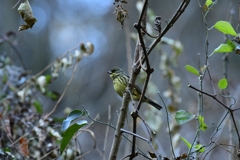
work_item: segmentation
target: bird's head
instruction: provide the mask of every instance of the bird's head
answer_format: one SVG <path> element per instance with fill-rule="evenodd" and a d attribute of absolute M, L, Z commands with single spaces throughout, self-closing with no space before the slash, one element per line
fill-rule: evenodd
<path fill-rule="evenodd" d="M 123 70 L 118 67 L 114 67 L 108 71 L 107 72 L 110 76 L 113 80 L 114 79 L 120 75 L 124 73 Z"/>

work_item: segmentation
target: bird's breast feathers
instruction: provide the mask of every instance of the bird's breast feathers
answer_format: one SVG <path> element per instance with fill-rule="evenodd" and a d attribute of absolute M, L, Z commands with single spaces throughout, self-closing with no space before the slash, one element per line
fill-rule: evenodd
<path fill-rule="evenodd" d="M 119 95 L 122 97 L 124 92 L 125 92 L 125 90 L 126 86 L 124 84 L 117 82 L 117 79 L 113 80 L 113 83 L 114 89 L 118 94 Z"/>

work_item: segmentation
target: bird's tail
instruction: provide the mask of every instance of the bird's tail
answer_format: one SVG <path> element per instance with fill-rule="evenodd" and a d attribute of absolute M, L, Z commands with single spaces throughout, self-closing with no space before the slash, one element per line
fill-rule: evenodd
<path fill-rule="evenodd" d="M 144 100 L 147 104 L 148 103 L 157 109 L 159 110 L 163 109 L 161 108 L 163 107 L 153 101 L 147 98 Z"/>

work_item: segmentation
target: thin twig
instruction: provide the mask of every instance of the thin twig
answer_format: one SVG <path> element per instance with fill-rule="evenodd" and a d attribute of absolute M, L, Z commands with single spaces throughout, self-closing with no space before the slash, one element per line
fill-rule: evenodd
<path fill-rule="evenodd" d="M 141 32 L 141 27 L 139 26 L 146 26 L 146 22 L 147 10 L 148 0 L 145 0 L 144 3 L 142 11 L 140 15 L 140 17 L 137 24 L 134 25 L 138 32 L 138 38 L 140 43 L 141 49 L 146 58 L 147 70 L 147 77 L 144 84 L 144 88 L 142 92 L 138 103 L 137 110 L 132 114 L 133 122 L 133 133 L 136 133 L 137 127 L 137 122 L 138 112 L 140 109 L 143 98 L 145 94 L 149 79 L 150 75 L 152 72 L 150 68 L 150 64 L 149 60 L 147 56 L 147 53 L 144 41 L 143 40 L 143 36 Z M 130 156 L 130 160 L 131 160 L 136 156 L 135 151 L 136 142 L 136 138 L 137 137 L 133 136 L 132 145 L 132 149 L 131 153 L 132 153 Z"/>
<path fill-rule="evenodd" d="M 41 160 L 45 158 L 49 155 L 56 150 L 57 150 L 61 147 L 56 147 L 58 148 L 53 149 L 47 153 L 43 156 L 39 158 Z"/>
<path fill-rule="evenodd" d="M 22 89 L 32 81 L 32 79 L 39 77 L 41 75 L 51 67 L 53 66 L 53 65 L 56 61 L 57 60 L 64 58 L 64 57 L 72 51 L 77 49 L 78 47 L 79 49 L 79 45 L 76 46 L 72 49 L 66 52 L 55 60 L 42 69 L 42 70 L 33 76 L 31 77 L 33 78 L 31 78 L 21 86 L 19 87 L 21 91 L 21 89 Z"/>
<path fill-rule="evenodd" d="M 96 142 L 96 138 L 93 132 L 94 131 L 92 131 L 88 129 L 83 128 L 85 129 L 80 129 L 79 132 L 75 137 L 76 137 L 82 132 L 86 132 L 90 134 L 94 141 L 94 145 L 93 145 L 92 149 L 91 149 L 85 153 L 81 155 L 80 156 L 75 158 L 76 160 L 81 158 L 85 156 L 90 153 L 97 148 L 96 146 L 97 140 Z"/>
<path fill-rule="evenodd" d="M 78 62 L 76 61 L 74 69 L 71 77 L 65 87 L 63 92 L 60 97 L 56 103 L 54 107 L 50 112 L 50 113 L 47 114 L 44 118 L 45 121 L 53 112 L 54 114 L 54 112 L 58 106 L 64 96 L 66 92 L 74 77 L 78 66 Z"/>
<path fill-rule="evenodd" d="M 239 147 L 240 149 L 240 136 L 236 123 L 233 113 L 233 110 L 229 107 L 228 107 L 220 101 L 217 99 L 215 95 L 212 95 L 203 91 L 201 91 L 198 89 L 194 87 L 189 84 L 188 87 L 189 87 L 195 90 L 208 96 L 212 98 L 219 103 L 226 109 L 229 111 L 234 125 L 234 127 L 236 131 L 238 137 L 238 141 Z"/>
<path fill-rule="evenodd" d="M 15 144 L 17 143 L 15 142 L 13 142 L 7 133 L 3 130 L 1 131 L 4 132 L 8 138 L 8 139 L 11 143 L 11 147 L 12 145 L 13 147 L 20 155 L 24 160 L 24 155 L 20 152 L 22 151 L 19 151 Z M 25 137 L 21 137 L 19 140 L 23 138 Z"/>
<path fill-rule="evenodd" d="M 13 9 L 18 5 L 21 0 L 17 0 L 19 1 L 11 8 Z"/>
<path fill-rule="evenodd" d="M 106 158 L 106 152 L 107 142 L 109 130 L 109 126 L 111 122 L 111 105 L 109 105 L 108 108 L 108 124 L 109 124 L 106 129 L 105 137 L 103 151 L 103 160 L 107 159 Z"/>
<path fill-rule="evenodd" d="M 156 156 L 157 159 L 160 160 L 160 158 L 156 155 L 158 155 L 154 148 L 149 140 L 141 136 L 139 136 L 139 135 L 129 131 L 122 129 L 121 130 L 121 131 L 132 135 L 147 142 L 153 151 Z"/>
<path fill-rule="evenodd" d="M 115 127 L 111 124 L 106 123 L 99 121 L 96 120 L 91 117 L 86 109 L 83 104 L 81 100 L 80 101 L 80 97 L 79 92 L 77 92 L 79 99 L 80 104 L 84 110 L 87 115 L 87 117 L 93 121 L 94 122 L 104 125 L 108 126 L 113 129 L 116 130 L 116 127 Z M 146 158 L 150 160 L 152 158 L 150 158 L 146 155 L 144 153 L 139 147 L 137 147 L 138 151 Z M 129 142 L 132 143 L 130 139 L 128 139 L 125 135 L 121 135 Z"/>
<path fill-rule="evenodd" d="M 167 25 L 163 30 L 160 36 L 153 41 L 150 45 L 147 54 L 148 52 L 148 56 L 154 48 L 161 40 L 161 39 L 168 31 L 178 19 L 185 10 L 190 2 L 190 0 L 183 0 L 179 7 L 171 19 Z"/>
<path fill-rule="evenodd" d="M 233 154 L 233 153 L 222 146 L 224 144 L 220 144 L 214 143 L 216 144 L 217 144 L 217 145 L 210 149 L 209 152 L 207 152 L 203 159 L 204 160 L 205 160 L 205 159 L 210 152 L 216 148 L 219 147 L 223 148 L 224 150 L 228 152 L 232 155 L 237 159 L 239 159 L 239 157 L 238 156 Z"/>
<path fill-rule="evenodd" d="M 0 36 L 8 45 L 9 43 L 9 46 L 13 49 L 17 56 L 20 62 L 24 69 L 25 70 L 27 70 L 27 68 L 23 59 L 20 52 L 18 50 L 12 43 L 12 42 L 8 40 L 8 39 L 1 35 Z"/>
<path fill-rule="evenodd" d="M 162 100 L 162 96 L 161 96 L 159 91 L 158 90 L 158 94 L 160 98 L 163 103 L 163 105 L 165 108 L 166 113 L 167 117 L 167 121 L 169 136 L 170 141 L 173 157 L 174 155 L 174 159 L 176 159 L 176 158 L 173 146 L 172 140 L 172 136 L 170 127 L 169 123 L 170 123 L 169 119 L 169 115 L 168 112 L 167 107 L 163 99 Z"/>

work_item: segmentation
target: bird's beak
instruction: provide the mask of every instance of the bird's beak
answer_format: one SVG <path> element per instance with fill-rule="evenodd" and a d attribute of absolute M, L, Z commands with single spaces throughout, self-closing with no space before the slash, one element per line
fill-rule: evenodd
<path fill-rule="evenodd" d="M 113 72 L 110 70 L 106 72 L 109 74 L 111 74 Z"/>

